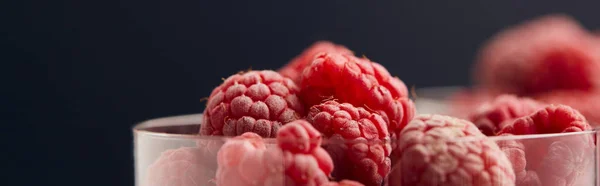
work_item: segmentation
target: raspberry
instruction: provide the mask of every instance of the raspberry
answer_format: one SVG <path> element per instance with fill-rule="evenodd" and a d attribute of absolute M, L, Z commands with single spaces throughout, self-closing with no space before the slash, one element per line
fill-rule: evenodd
<path fill-rule="evenodd" d="M 335 101 L 328 101 L 321 104 L 311 107 L 307 120 L 326 137 L 330 139 L 331 143 L 326 145 L 325 149 L 335 157 L 334 162 L 336 169 L 332 175 L 337 179 L 347 179 L 351 178 L 366 185 L 380 186 L 390 170 L 390 161 L 389 156 L 391 152 L 391 146 L 388 142 L 390 137 L 387 128 L 386 123 L 379 114 L 370 112 L 361 107 L 355 107 L 348 103 L 339 103 Z"/>
<path fill-rule="evenodd" d="M 312 139 L 320 139 L 320 135 L 314 138 L 309 138 L 314 134 L 318 134 L 315 129 L 303 120 L 299 120 L 289 123 L 282 127 L 279 132 L 277 141 L 279 145 L 266 145 L 261 137 L 257 134 L 248 132 L 225 143 L 219 151 L 217 160 L 218 166 L 216 180 L 218 186 L 257 186 L 268 185 L 272 186 L 291 185 L 321 185 L 328 182 L 328 177 L 334 167 L 331 158 L 324 149 L 320 147 L 320 141 Z M 303 145 L 304 148 L 298 148 Z"/>
<path fill-rule="evenodd" d="M 333 170 L 333 163 L 331 163 L 331 159 L 325 151 L 321 149 L 322 150 L 315 150 L 313 153 L 315 154 L 295 154 L 289 151 L 283 151 L 284 163 L 286 168 L 285 173 L 286 177 L 285 181 L 285 185 L 296 186 L 321 185 L 328 182 L 328 176 L 330 172 L 326 172 L 327 170 L 322 169 L 323 162 L 329 162 L 325 166 L 329 167 Z"/>
<path fill-rule="evenodd" d="M 507 30 L 493 37 L 482 49 L 477 60 L 478 62 L 474 72 L 474 76 L 479 86 L 489 88 L 498 88 L 503 92 L 526 96 L 548 91 L 566 89 L 590 90 L 600 86 L 600 57 L 598 49 L 598 43 L 594 42 L 590 34 L 573 19 L 563 15 L 549 15 L 522 24 Z"/>
<path fill-rule="evenodd" d="M 314 59 L 316 54 L 323 52 L 335 52 L 342 53 L 350 55 L 353 55 L 353 52 L 343 46 L 334 44 L 334 43 L 326 41 L 318 41 L 306 49 L 298 56 L 293 59 L 285 66 L 278 71 L 282 76 L 287 77 L 297 83 L 300 83 L 302 71 L 307 67 L 310 66 Z"/>
<path fill-rule="evenodd" d="M 211 138 L 202 138 L 204 139 L 200 139 L 196 140 L 196 148 L 201 149 L 200 152 L 200 156 L 203 157 L 204 161 L 203 162 L 206 168 L 213 172 L 212 173 L 213 177 L 216 170 L 218 166 L 217 163 L 217 154 L 223 143 L 222 141 L 213 139 Z"/>
<path fill-rule="evenodd" d="M 408 97 L 408 92 L 406 87 L 402 81 L 396 77 L 392 77 L 386 69 L 379 64 L 371 61 L 365 58 L 360 58 L 350 55 L 335 53 L 319 53 L 313 62 L 304 72 L 302 76 L 301 91 L 300 96 L 306 107 L 310 107 L 319 104 L 323 101 L 329 99 L 336 99 L 342 102 L 346 102 L 358 106 L 364 106 L 379 112 L 389 125 L 388 129 L 391 131 L 399 131 L 413 117 L 415 110 L 413 102 Z"/>
<path fill-rule="evenodd" d="M 399 176 L 390 176 L 389 186 L 408 185 L 514 185 L 515 177 L 510 163 L 498 146 L 479 131 L 475 125 L 468 121 L 443 115 L 418 115 L 401 132 L 394 154 L 394 167 L 391 174 Z M 461 141 L 456 138 L 470 137 L 470 140 Z"/>
<path fill-rule="evenodd" d="M 501 95 L 494 100 L 490 102 L 485 103 L 478 108 L 475 112 L 471 113 L 469 120 L 473 122 L 482 132 L 484 134 L 488 136 L 493 136 L 502 128 L 501 124 L 505 122 L 513 120 L 520 117 L 526 116 L 536 111 L 543 106 L 542 104 L 535 101 L 535 100 L 527 98 L 519 98 L 513 95 Z"/>
<path fill-rule="evenodd" d="M 320 186 L 364 186 L 364 185 L 358 182 L 350 180 L 343 180 L 339 182 L 330 182 L 323 185 Z"/>
<path fill-rule="evenodd" d="M 201 150 L 197 148 L 187 147 L 180 147 L 182 148 L 168 150 L 162 153 L 160 157 L 151 165 L 148 167 L 148 171 L 146 177 L 146 181 L 144 185 L 149 186 L 161 186 L 166 185 L 189 186 L 194 186 L 200 184 L 209 184 L 210 179 L 212 179 L 207 172 L 208 168 L 203 165 L 204 159 L 201 155 Z"/>
<path fill-rule="evenodd" d="M 320 145 L 322 140 L 321 135 L 316 129 L 311 126 L 311 124 L 304 120 L 297 120 L 289 123 L 285 126 L 277 134 L 277 141 L 279 145 L 282 149 L 290 151 L 296 153 L 309 153 L 315 150 Z"/>
<path fill-rule="evenodd" d="M 564 132 L 575 132 L 591 130 L 591 126 L 587 122 L 584 116 L 582 115 L 576 110 L 570 107 L 563 105 L 550 105 L 530 115 L 516 119 L 515 121 L 505 126 L 500 130 L 499 135 L 506 134 L 520 135 L 533 134 L 563 133 Z"/>
<path fill-rule="evenodd" d="M 259 135 L 254 133 L 248 132 L 234 138 L 226 142 L 221 148 L 218 153 L 217 158 L 218 167 L 216 175 L 216 181 L 218 186 L 260 186 L 265 185 L 276 186 L 283 185 L 284 181 L 283 174 L 284 166 L 282 157 L 283 156 L 280 150 L 271 146 L 268 148 Z"/>
<path fill-rule="evenodd" d="M 524 186 L 542 186 L 542 183 L 541 183 L 539 178 L 535 172 L 533 171 L 526 171 L 521 174 L 523 175 L 517 176 L 517 180 L 515 185 Z"/>
<path fill-rule="evenodd" d="M 600 113 L 597 111 L 600 110 L 600 93 L 595 91 L 593 92 L 586 91 L 568 90 L 563 91 L 554 91 L 543 94 L 537 95 L 534 98 L 542 102 L 550 104 L 560 104 L 567 105 L 577 110 L 582 113 L 592 126 L 596 126 L 600 125 Z"/>
<path fill-rule="evenodd" d="M 514 172 L 517 174 L 517 182 L 537 183 L 537 185 L 573 185 L 583 173 L 585 169 L 593 160 L 590 158 L 594 152 L 593 141 L 592 136 L 583 134 L 585 135 L 577 135 L 561 137 L 542 138 L 535 140 L 509 141 L 499 144 L 505 153 L 513 163 Z M 567 106 L 561 105 L 549 105 L 531 114 L 517 119 L 507 124 L 497 135 L 519 135 L 575 132 L 591 130 L 590 126 L 579 112 Z"/>
<path fill-rule="evenodd" d="M 277 135 L 278 146 L 283 150 L 286 176 L 286 185 L 322 185 L 328 181 L 328 177 L 334 169 L 333 161 L 329 155 L 321 146 L 321 134 L 306 121 L 304 120 L 298 120 L 287 124 L 280 129 Z"/>
<path fill-rule="evenodd" d="M 264 71 L 252 71 L 240 74 L 233 75 L 228 78 L 219 86 L 213 90 L 204 111 L 203 124 L 200 130 L 200 134 L 205 135 L 218 135 L 233 136 L 240 135 L 246 132 L 254 132 L 264 137 L 275 137 L 276 132 L 281 125 L 297 119 L 303 116 L 304 110 L 303 106 L 296 95 L 299 91 L 298 87 L 289 79 L 283 77 L 275 72 L 266 70 Z"/>

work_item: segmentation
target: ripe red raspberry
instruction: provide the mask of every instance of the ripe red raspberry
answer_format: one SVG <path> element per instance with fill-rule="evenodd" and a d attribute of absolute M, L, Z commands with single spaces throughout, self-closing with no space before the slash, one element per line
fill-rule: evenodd
<path fill-rule="evenodd" d="M 321 133 L 311 126 L 311 124 L 304 120 L 295 120 L 297 121 L 290 122 L 291 126 L 285 126 L 277 134 L 277 141 L 279 145 L 282 149 L 296 153 L 309 153 L 313 151 L 318 148 L 322 141 Z"/>
<path fill-rule="evenodd" d="M 166 185 L 187 186 L 194 186 L 200 184 L 208 184 L 212 178 L 206 171 L 209 169 L 202 163 L 205 161 L 201 154 L 201 149 L 189 147 L 180 147 L 182 148 L 168 150 L 162 153 L 160 157 L 151 165 L 148 168 L 146 179 L 145 186 L 162 186 Z"/>
<path fill-rule="evenodd" d="M 502 124 L 524 116 L 526 116 L 536 111 L 544 105 L 532 99 L 526 98 L 519 98 L 513 95 L 502 95 L 495 98 L 493 101 L 484 103 L 476 110 L 470 114 L 469 120 L 473 122 L 482 132 L 484 134 L 488 136 L 493 136 L 503 127 Z"/>
<path fill-rule="evenodd" d="M 498 146 L 479 131 L 475 125 L 468 121 L 443 115 L 419 115 L 412 120 L 403 130 L 398 141 L 397 147 L 394 151 L 394 166 L 389 181 L 390 186 L 409 185 L 492 185 L 514 185 L 515 177 L 510 163 Z M 460 140 L 456 138 L 469 138 L 469 140 Z"/>
<path fill-rule="evenodd" d="M 356 106 L 366 107 L 379 112 L 388 124 L 389 131 L 399 131 L 413 117 L 415 110 L 413 102 L 408 97 L 408 92 L 406 87 L 402 81 L 396 77 L 392 77 L 386 69 L 380 65 L 365 58 L 358 58 L 352 55 L 336 53 L 320 53 L 316 57 L 313 63 L 304 72 L 302 76 L 301 91 L 300 96 L 306 107 L 317 105 L 328 99 L 335 99 L 341 102 L 346 102 Z"/>
<path fill-rule="evenodd" d="M 313 106 L 307 116 L 307 120 L 319 131 L 332 142 L 324 148 L 335 157 L 334 162 L 336 169 L 333 173 L 333 177 L 337 179 L 352 179 L 370 186 L 380 186 L 389 172 L 391 163 L 389 157 L 391 150 L 390 144 L 386 143 L 390 139 L 386 123 L 382 117 L 377 113 L 373 113 L 361 107 L 355 107 L 348 103 L 339 103 L 335 101 L 328 101 L 321 104 Z"/>
<path fill-rule="evenodd" d="M 583 115 L 582 115 L 576 110 L 568 106 L 562 105 L 549 105 L 541 109 L 530 115 L 516 119 L 515 121 L 505 126 L 500 130 L 499 135 L 506 134 L 520 135 L 533 134 L 563 133 L 566 132 L 578 132 L 592 129 Z"/>
<path fill-rule="evenodd" d="M 278 146 L 283 150 L 285 167 L 286 181 L 286 185 L 321 185 L 327 182 L 330 175 L 334 168 L 333 162 L 330 156 L 321 146 L 321 134 L 309 123 L 305 120 L 297 120 L 287 124 L 280 129 L 277 135 Z"/>
<path fill-rule="evenodd" d="M 514 172 L 517 174 L 517 182 L 530 182 L 541 183 L 541 185 L 571 185 L 575 184 L 593 159 L 594 147 L 594 143 L 591 135 L 570 135 L 572 136 L 542 138 L 534 140 L 508 141 L 501 143 L 500 146 L 513 163 Z M 590 126 L 582 115 L 577 111 L 567 106 L 561 105 L 549 105 L 531 114 L 517 119 L 507 124 L 497 135 L 517 135 L 577 132 L 591 130 Z"/>
<path fill-rule="evenodd" d="M 333 52 L 342 53 L 350 55 L 354 55 L 352 51 L 341 45 L 337 45 L 331 42 L 325 41 L 318 41 L 306 49 L 299 55 L 290 61 L 287 65 L 282 68 L 278 70 L 281 75 L 289 78 L 295 82 L 300 83 L 302 71 L 307 67 L 310 66 L 314 59 L 316 54 L 323 52 Z"/>
<path fill-rule="evenodd" d="M 320 186 L 364 186 L 364 185 L 358 182 L 350 180 L 343 180 L 339 182 L 333 182 L 333 181 Z"/>
<path fill-rule="evenodd" d="M 334 167 L 331 158 L 324 149 L 320 147 L 320 141 L 312 143 L 311 139 L 320 139 L 320 137 L 314 138 L 309 138 L 316 130 L 303 120 L 298 120 L 287 124 L 280 129 L 278 133 L 286 133 L 277 136 L 284 139 L 276 139 L 279 145 L 267 145 L 260 136 L 254 133 L 246 133 L 231 140 L 224 144 L 219 151 L 217 160 L 218 166 L 216 180 L 218 186 L 258 186 L 267 185 L 271 186 L 294 185 L 300 186 L 307 185 L 321 185 L 328 182 L 328 177 Z M 300 148 L 296 144 L 302 144 L 306 148 Z M 297 138 L 293 138 L 295 134 L 299 134 Z M 317 145 L 312 148 L 312 144 Z"/>
<path fill-rule="evenodd" d="M 564 91 L 554 91 L 543 94 L 537 95 L 534 98 L 542 102 L 550 104 L 560 104 L 567 105 L 577 110 L 582 114 L 583 114 L 588 121 L 592 126 L 600 126 L 600 113 L 598 112 L 600 109 L 600 92 L 594 91 L 592 92 L 588 91 L 566 90 Z"/>
<path fill-rule="evenodd" d="M 283 156 L 280 150 L 271 146 L 268 148 L 261 137 L 254 133 L 248 132 L 227 141 L 221 148 L 218 153 L 217 158 L 218 167 L 216 175 L 216 182 L 218 186 L 260 186 L 264 185 L 277 186 L 284 185 L 283 169 L 284 171 Z"/>
<path fill-rule="evenodd" d="M 593 40 L 590 33 L 583 28 L 572 18 L 562 15 L 548 15 L 522 24 L 504 31 L 492 38 L 482 49 L 477 60 L 478 64 L 474 70 L 474 77 L 479 86 L 487 88 L 498 88 L 505 92 L 525 96 L 548 91 L 566 89 L 591 90 L 600 86 L 600 57 L 598 47 L 598 43 Z"/>
<path fill-rule="evenodd" d="M 283 155 L 285 167 L 285 185 L 296 186 L 305 186 L 320 185 L 324 184 L 328 182 L 328 178 L 333 168 L 333 164 L 331 158 L 324 150 L 319 148 L 310 154 L 294 153 L 287 151 L 283 151 Z M 324 167 L 328 167 L 325 170 Z"/>
<path fill-rule="evenodd" d="M 254 132 L 264 137 L 275 137 L 276 132 L 281 125 L 297 119 L 303 116 L 304 110 L 303 106 L 296 95 L 299 91 L 298 87 L 289 79 L 284 77 L 273 71 L 264 70 L 266 71 L 252 71 L 233 75 L 228 78 L 219 86 L 214 89 L 209 98 L 204 113 L 203 122 L 200 130 L 200 134 L 205 135 L 218 135 L 233 136 L 240 135 L 246 132 Z"/>

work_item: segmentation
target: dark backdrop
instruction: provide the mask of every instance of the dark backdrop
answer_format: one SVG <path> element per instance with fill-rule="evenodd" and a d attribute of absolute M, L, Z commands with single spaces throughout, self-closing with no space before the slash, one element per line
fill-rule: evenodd
<path fill-rule="evenodd" d="M 410 86 L 422 87 L 448 85 L 467 85 L 469 81 L 468 71 L 476 50 L 484 40 L 503 27 L 530 18 L 552 12 L 565 12 L 577 18 L 588 28 L 600 28 L 600 2 L 568 3 L 564 1 L 480 1 L 474 0 L 426 2 L 336 1 L 291 2 L 277 1 L 266 2 L 248 1 L 207 1 L 195 0 L 161 1 L 106 0 L 98 1 L 2 1 L 0 33 L 7 39 L 0 41 L 7 48 L 0 51 L 3 68 L 3 111 L 2 136 L 6 138 L 3 169 L 10 171 L 7 182 L 13 185 L 133 185 L 132 135 L 130 129 L 134 123 L 155 117 L 202 112 L 203 106 L 199 100 L 209 94 L 212 88 L 221 82 L 221 78 L 250 67 L 254 69 L 277 69 L 314 41 L 325 39 L 340 43 L 386 66 L 391 73 L 400 77 Z"/>

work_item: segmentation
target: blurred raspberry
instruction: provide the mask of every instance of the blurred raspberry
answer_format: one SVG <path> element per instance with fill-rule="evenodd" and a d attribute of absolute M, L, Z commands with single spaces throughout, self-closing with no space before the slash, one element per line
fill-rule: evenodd
<path fill-rule="evenodd" d="M 364 185 L 358 182 L 350 180 L 343 180 L 339 182 L 333 182 L 333 181 L 320 186 L 364 186 Z"/>
<path fill-rule="evenodd" d="M 214 174 L 217 169 L 218 165 L 217 164 L 217 154 L 223 143 L 221 140 L 209 139 L 199 139 L 197 140 L 196 141 L 196 148 L 200 149 L 200 154 L 202 158 L 203 156 L 203 163 L 207 169 L 211 170 L 213 173 L 214 178 Z"/>
<path fill-rule="evenodd" d="M 517 174 L 517 182 L 540 183 L 545 186 L 560 185 L 574 185 L 584 172 L 585 168 L 591 163 L 594 151 L 594 142 L 591 135 L 572 135 L 561 137 L 545 138 L 534 140 L 509 141 L 499 144 L 503 150 L 512 162 L 514 170 Z M 582 115 L 577 111 L 570 107 L 562 105 L 549 105 L 531 114 L 517 119 L 507 124 L 497 135 L 518 135 L 558 133 L 575 132 L 591 130 L 590 126 Z"/>
<path fill-rule="evenodd" d="M 447 104 L 445 104 L 449 106 L 448 114 L 453 117 L 456 117 L 460 119 L 465 119 L 465 120 L 469 119 L 469 114 L 478 108 L 486 102 L 492 101 L 495 97 L 496 93 L 491 92 L 487 89 L 464 89 L 456 92 L 452 94 L 447 98 L 446 97 Z"/>
<path fill-rule="evenodd" d="M 493 89 L 497 88 L 506 93 L 516 94 L 520 96 L 527 96 L 554 90 L 567 89 L 589 90 L 600 87 L 600 56 L 599 43 L 594 41 L 589 33 L 570 17 L 563 15 L 548 15 L 529 21 L 508 29 L 496 35 L 483 47 L 478 56 L 478 62 L 474 72 L 474 77 L 478 86 Z"/>
<path fill-rule="evenodd" d="M 152 164 L 148 168 L 146 179 L 145 186 L 162 186 L 166 185 L 181 186 L 194 186 L 200 184 L 208 184 L 214 174 L 212 175 L 208 174 L 209 169 L 202 163 L 206 160 L 202 157 L 201 149 L 190 147 L 180 147 L 182 148 L 168 150 L 162 153 L 160 157 Z"/>
<path fill-rule="evenodd" d="M 252 71 L 233 75 L 228 78 L 219 86 L 214 89 L 210 96 L 205 110 L 204 111 L 203 124 L 200 130 L 200 134 L 205 135 L 216 135 L 235 136 L 240 135 L 246 132 L 253 132 L 265 137 L 275 137 L 277 130 L 281 125 L 301 118 L 304 114 L 304 108 L 296 95 L 299 91 L 298 87 L 289 79 L 284 77 L 273 71 L 264 70 L 266 71 Z"/>
<path fill-rule="evenodd" d="M 390 159 L 391 147 L 388 142 L 390 138 L 387 129 L 386 123 L 379 114 L 370 112 L 361 107 L 356 107 L 348 103 L 339 103 L 335 101 L 328 101 L 312 107 L 306 119 L 318 130 L 324 134 L 331 142 L 324 147 L 333 156 L 336 169 L 333 173 L 333 177 L 339 180 L 344 179 L 352 179 L 369 186 L 380 186 L 390 170 Z"/>
<path fill-rule="evenodd" d="M 542 186 L 542 183 L 541 183 L 539 178 L 536 173 L 537 172 L 531 171 L 524 171 L 522 175 L 517 176 L 516 186 Z"/>
<path fill-rule="evenodd" d="M 414 104 L 408 97 L 408 92 L 406 87 L 402 81 L 396 77 L 392 77 L 386 69 L 382 66 L 365 58 L 358 58 L 352 55 L 336 53 L 320 53 L 315 58 L 314 62 L 303 72 L 300 97 L 307 108 L 321 103 L 325 100 L 329 100 L 333 99 L 374 110 L 381 114 L 384 119 L 388 124 L 389 131 L 400 131 L 403 126 L 412 118 L 415 112 Z"/>
<path fill-rule="evenodd" d="M 595 91 L 593 92 L 586 91 L 568 90 L 564 91 L 554 91 L 543 94 L 538 95 L 534 97 L 536 99 L 542 102 L 550 104 L 560 104 L 567 105 L 577 110 L 582 113 L 592 126 L 600 126 L 600 107 L 600 92 Z"/>
<path fill-rule="evenodd" d="M 479 128 L 482 133 L 488 136 L 493 136 L 501 129 L 504 122 L 509 122 L 520 117 L 526 116 L 536 111 L 544 105 L 541 104 L 532 99 L 526 98 L 519 98 L 513 95 L 506 94 L 496 97 L 493 101 L 484 103 L 477 109 L 469 115 L 469 120 L 471 121 Z"/>
<path fill-rule="evenodd" d="M 507 134 L 519 135 L 534 134 L 562 133 L 567 132 L 575 132 L 591 130 L 591 127 L 586 120 L 585 117 L 576 110 L 568 106 L 562 105 L 549 105 L 532 114 L 524 117 L 519 118 L 508 124 L 501 129 L 498 135 Z"/>
<path fill-rule="evenodd" d="M 285 125 L 279 132 L 284 134 L 276 135 L 285 139 L 277 139 L 278 142 L 285 142 L 274 145 L 265 144 L 263 140 L 259 135 L 249 132 L 235 138 L 226 142 L 219 151 L 217 159 L 218 165 L 216 180 L 218 186 L 261 186 L 266 185 L 271 186 L 294 185 L 298 186 L 321 185 L 328 182 L 328 177 L 334 167 L 331 158 L 324 149 L 320 147 L 320 141 L 313 143 L 315 147 L 311 149 L 308 140 L 313 139 L 309 137 L 316 131 L 312 126 L 303 124 L 307 121 L 299 120 Z M 295 144 L 304 144 L 306 148 L 299 148 Z M 290 143 L 290 140 L 300 141 L 297 143 Z M 299 137 L 295 139 L 291 137 Z"/>
<path fill-rule="evenodd" d="M 447 116 L 439 115 L 419 115 L 412 120 L 402 131 L 393 154 L 394 158 L 394 166 L 388 180 L 390 186 L 411 185 L 489 185 L 502 186 L 515 185 L 515 176 L 510 162 L 497 145 L 480 132 L 475 125 L 468 121 Z M 458 141 L 457 138 L 464 138 L 469 136 L 470 140 Z"/>
<path fill-rule="evenodd" d="M 318 41 L 306 49 L 299 55 L 293 59 L 285 66 L 278 71 L 282 76 L 287 77 L 299 84 L 301 79 L 301 75 L 303 71 L 306 67 L 310 66 L 314 59 L 316 54 L 323 52 L 334 52 L 346 54 L 353 55 L 353 52 L 341 45 L 337 45 L 331 42 L 325 41 Z"/>

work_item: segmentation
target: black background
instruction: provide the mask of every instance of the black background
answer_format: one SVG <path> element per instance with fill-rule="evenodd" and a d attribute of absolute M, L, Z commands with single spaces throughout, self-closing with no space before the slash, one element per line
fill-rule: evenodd
<path fill-rule="evenodd" d="M 450 85 L 467 85 L 469 81 L 469 68 L 477 49 L 485 39 L 506 26 L 547 13 L 563 12 L 572 15 L 590 29 L 600 28 L 600 2 L 534 1 L 479 1 L 473 0 L 429 2 L 389 1 L 260 1 L 208 1 L 194 0 L 160 1 L 107 0 L 99 1 L 9 1 L 2 1 L 0 32 L 5 39 L 0 42 L 7 47 L 0 52 L 3 73 L 2 106 L 4 106 L 2 119 L 3 155 L 3 169 L 11 175 L 2 175 L 9 185 L 133 185 L 132 127 L 134 123 L 156 117 L 202 112 L 203 106 L 199 99 L 208 95 L 212 88 L 221 82 L 221 78 L 250 67 L 254 69 L 277 69 L 313 42 L 324 39 L 339 43 L 386 66 L 391 73 L 400 77 L 407 85 L 419 87 Z"/>

